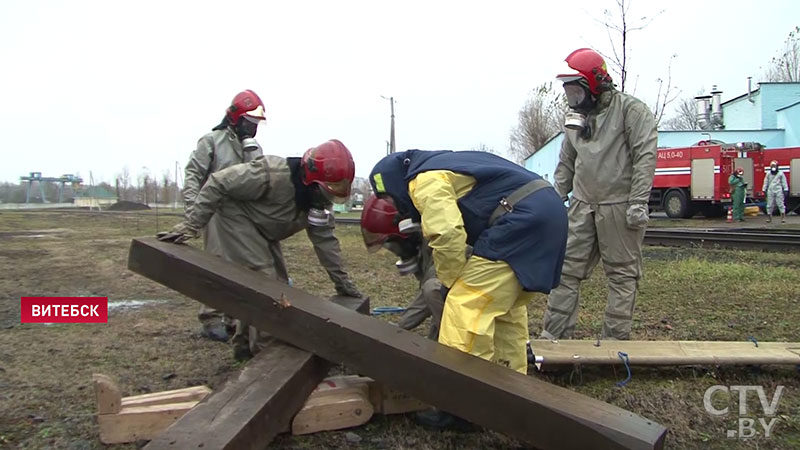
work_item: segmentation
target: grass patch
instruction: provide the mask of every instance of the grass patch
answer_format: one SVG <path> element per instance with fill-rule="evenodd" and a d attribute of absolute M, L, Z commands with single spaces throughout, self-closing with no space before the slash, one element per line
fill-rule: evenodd
<path fill-rule="evenodd" d="M 169 228 L 181 217 L 156 215 L 154 211 L 121 214 L 41 211 L 0 211 L 0 364 L 0 448 L 41 449 L 135 449 L 135 445 L 102 446 L 98 441 L 90 376 L 97 371 L 118 379 L 124 396 L 201 384 L 217 388 L 237 368 L 226 345 L 198 337 L 197 303 L 126 270 L 129 239 Z M 800 442 L 800 383 L 795 368 L 746 367 L 742 368 L 676 367 L 655 369 L 635 368 L 632 381 L 622 390 L 614 385 L 626 375 L 613 369 L 585 368 L 579 372 L 533 375 L 641 414 L 670 428 L 667 449 L 702 449 L 797 448 Z M 787 253 L 648 247 L 633 331 L 634 339 L 673 340 L 744 340 L 751 336 L 761 340 L 800 341 L 798 295 L 800 257 Z M 365 426 L 351 430 L 363 438 L 358 445 L 346 442 L 344 430 L 301 437 L 280 436 L 271 448 L 294 449 L 357 447 L 367 449 L 526 448 L 517 442 L 490 431 L 470 434 L 426 432 L 405 416 L 375 417 Z M 786 386 L 771 439 L 726 440 L 725 431 L 736 427 L 735 413 L 718 419 L 704 412 L 702 401 L 706 388 L 715 385 L 763 385 L 770 397 L 778 385 Z M 400 277 L 394 268 L 394 257 L 385 252 L 370 255 L 364 248 L 358 226 L 341 224 L 337 229 L 349 272 L 360 289 L 371 296 L 372 306 L 402 306 L 415 295 L 417 283 L 412 277 Z M 19 297 L 25 295 L 107 295 L 110 300 L 151 299 L 166 300 L 112 313 L 108 325 L 19 325 Z M 322 297 L 334 294 L 333 284 L 319 265 L 304 232 L 282 243 L 290 274 L 297 286 Z M 605 278 L 600 267 L 582 286 L 582 307 L 576 333 L 580 338 L 595 339 L 600 335 L 606 299 Z M 540 294 L 529 306 L 530 330 L 535 337 L 540 332 L 546 297 Z M 43 229 L 33 237 L 18 232 Z M 396 321 L 396 315 L 383 315 L 379 320 Z M 734 398 L 729 406 L 734 412 L 738 406 Z M 428 323 L 417 329 L 424 335 Z M 752 397 L 751 408 L 759 403 Z"/>

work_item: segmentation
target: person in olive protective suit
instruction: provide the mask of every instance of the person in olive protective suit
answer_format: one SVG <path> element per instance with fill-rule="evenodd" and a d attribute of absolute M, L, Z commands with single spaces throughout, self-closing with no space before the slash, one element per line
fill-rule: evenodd
<path fill-rule="evenodd" d="M 182 194 L 187 218 L 199 191 L 210 175 L 233 165 L 248 162 L 262 155 L 262 150 L 255 138 L 259 124 L 265 123 L 265 109 L 262 101 L 254 91 L 246 90 L 236 94 L 227 110 L 222 121 L 198 141 L 197 147 L 192 153 L 185 169 L 184 184 Z M 230 245 L 234 238 L 226 230 L 222 229 L 219 218 L 212 217 L 202 231 L 204 250 L 212 254 L 223 257 L 234 262 L 246 261 L 246 255 L 239 254 L 235 247 Z M 234 328 L 234 321 L 222 313 L 202 304 L 198 316 L 203 328 L 202 334 L 212 340 L 227 341 Z"/>
<path fill-rule="evenodd" d="M 544 317 L 542 339 L 572 338 L 578 316 L 580 283 L 591 275 L 598 262 L 602 260 L 608 283 L 608 294 L 602 332 L 602 339 L 628 339 L 631 331 L 633 314 L 642 268 L 641 249 L 649 214 L 648 203 L 656 165 L 657 147 L 657 130 L 653 115 L 643 102 L 614 88 L 602 57 L 591 49 L 574 50 L 566 59 L 570 72 L 556 76 L 563 84 L 570 111 L 566 113 L 565 135 L 554 177 L 554 185 L 564 202 L 569 199 L 569 237 L 560 285 L 550 293 Z"/>
<path fill-rule="evenodd" d="M 220 230 L 228 237 L 226 249 L 239 257 L 233 261 L 223 254 L 224 258 L 265 274 L 272 279 L 288 282 L 286 265 L 279 242 L 304 229 L 313 246 L 320 264 L 325 268 L 339 295 L 362 297 L 343 269 L 339 242 L 333 233 L 334 223 L 329 211 L 332 202 L 343 203 L 348 199 L 355 169 L 352 157 L 348 149 L 338 140 L 330 140 L 305 152 L 302 158 L 284 158 L 276 156 L 262 156 L 248 163 L 235 165 L 211 175 L 198 194 L 185 220 L 166 233 L 159 233 L 159 239 L 179 243 L 198 236 L 200 230 L 215 217 Z M 240 321 L 233 339 L 235 356 L 239 359 L 248 358 L 256 349 L 255 331 Z"/>
<path fill-rule="evenodd" d="M 786 209 L 784 201 L 784 193 L 788 191 L 788 184 L 784 173 L 779 170 L 778 161 L 774 160 L 770 162 L 770 169 L 765 175 L 762 189 L 766 194 L 767 199 L 766 204 L 767 222 L 771 222 L 773 211 L 777 208 L 781 215 L 782 224 L 786 222 Z"/>
<path fill-rule="evenodd" d="M 728 179 L 731 190 L 732 210 L 732 216 L 733 220 L 741 222 L 744 221 L 744 215 L 746 191 L 748 185 L 743 178 L 744 172 L 743 168 L 740 167 L 735 169 L 734 173 Z"/>
<path fill-rule="evenodd" d="M 431 325 L 428 335 L 429 339 L 438 340 L 439 330 L 444 304 L 445 291 L 436 276 L 431 249 L 419 233 L 400 233 L 396 220 L 397 211 L 391 202 L 372 195 L 365 202 L 360 221 L 363 238 L 369 252 L 375 252 L 384 247 L 401 259 L 395 264 L 400 275 L 414 274 L 419 283 L 419 291 L 401 316 L 398 326 L 406 330 L 412 330 L 421 324 L 426 318 L 431 317 Z"/>

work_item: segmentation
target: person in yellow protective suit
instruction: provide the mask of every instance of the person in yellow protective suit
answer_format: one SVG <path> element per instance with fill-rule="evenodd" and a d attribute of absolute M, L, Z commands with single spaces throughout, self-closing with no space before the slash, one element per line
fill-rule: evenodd
<path fill-rule="evenodd" d="M 248 163 L 234 165 L 211 175 L 198 194 L 187 218 L 168 232 L 159 233 L 159 240 L 179 243 L 198 236 L 200 230 L 215 218 L 228 243 L 228 249 L 241 257 L 235 260 L 226 259 L 263 274 L 273 280 L 288 282 L 286 264 L 279 242 L 305 229 L 320 263 L 334 283 L 337 294 L 355 297 L 362 297 L 343 267 L 339 242 L 335 235 L 333 217 L 327 212 L 332 202 L 342 203 L 348 199 L 355 169 L 350 151 L 339 140 L 330 140 L 307 151 L 302 158 L 284 158 L 276 156 L 262 156 Z M 240 321 L 232 340 L 235 359 L 247 359 L 258 349 L 255 329 L 251 329 L 247 323 Z"/>
<path fill-rule="evenodd" d="M 369 179 L 376 195 L 391 200 L 398 211 L 399 232 L 405 233 L 420 229 L 432 249 L 437 277 L 449 291 L 446 297 L 439 337 L 440 343 L 523 373 L 527 371 L 526 343 L 528 339 L 527 305 L 535 291 L 546 293 L 558 285 L 566 242 L 567 220 L 562 201 L 551 185 L 536 174 L 498 156 L 483 152 L 462 152 L 409 150 L 384 157 L 372 171 Z M 418 417 L 419 422 L 431 426 L 447 426 L 455 421 L 454 417 L 439 410 Z M 473 247 L 472 257 L 467 258 L 467 244 Z"/>
<path fill-rule="evenodd" d="M 578 316 L 580 283 L 591 275 L 597 263 L 601 260 L 608 280 L 608 295 L 602 331 L 602 338 L 629 339 L 642 262 L 641 248 L 648 219 L 648 203 L 656 165 L 657 133 L 654 117 L 646 105 L 634 97 L 615 90 L 602 57 L 591 49 L 578 49 L 565 59 L 573 72 L 557 76 L 563 83 L 570 110 L 566 115 L 566 131 L 554 177 L 556 189 L 566 202 L 569 193 L 569 237 L 560 285 L 549 295 L 541 337 L 548 339 L 572 338 Z"/>
<path fill-rule="evenodd" d="M 185 169 L 184 186 L 182 193 L 185 209 L 185 215 L 188 217 L 199 191 L 212 174 L 236 164 L 248 162 L 262 155 L 262 149 L 255 139 L 259 126 L 266 121 L 264 104 L 255 92 L 246 89 L 236 95 L 227 109 L 221 123 L 215 127 L 198 141 L 197 147 L 192 153 Z M 212 217 L 202 230 L 204 251 L 238 263 L 246 262 L 247 257 L 230 244 L 234 238 L 222 230 L 220 217 Z M 233 319 L 214 309 L 201 305 L 198 318 L 202 325 L 201 335 L 210 339 L 220 341 L 228 341 L 235 327 Z"/>

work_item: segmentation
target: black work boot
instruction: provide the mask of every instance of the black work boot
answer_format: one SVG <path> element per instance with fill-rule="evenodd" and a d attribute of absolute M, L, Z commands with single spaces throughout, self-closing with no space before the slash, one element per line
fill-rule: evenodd
<path fill-rule="evenodd" d="M 210 320 L 203 323 L 201 334 L 204 337 L 214 341 L 227 342 L 231 337 L 231 331 L 229 327 L 224 324 L 221 320 Z"/>
<path fill-rule="evenodd" d="M 233 356 L 236 361 L 240 362 L 244 362 L 249 360 L 254 356 L 251 350 L 248 339 L 242 335 L 235 335 L 231 341 L 232 346 L 233 350 Z"/>
<path fill-rule="evenodd" d="M 471 423 L 452 414 L 436 409 L 417 412 L 414 416 L 414 421 L 418 424 L 424 427 L 437 430 L 452 430 L 465 432 L 476 431 L 477 427 Z"/>

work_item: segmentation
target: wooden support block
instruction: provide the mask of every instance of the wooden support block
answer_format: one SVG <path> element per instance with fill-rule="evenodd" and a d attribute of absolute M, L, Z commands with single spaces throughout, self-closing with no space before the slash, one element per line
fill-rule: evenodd
<path fill-rule="evenodd" d="M 292 426 L 292 434 L 297 435 L 314 433 L 320 431 L 335 430 L 363 425 L 372 417 L 374 410 L 369 400 L 369 386 L 365 383 L 357 385 L 315 391 L 308 399 L 302 408 L 293 419 Z"/>
<path fill-rule="evenodd" d="M 92 374 L 98 414 L 97 416 L 101 442 L 108 444 L 132 442 L 143 439 L 151 439 L 171 425 L 211 392 L 208 387 L 199 386 L 176 390 L 160 392 L 122 398 L 117 384 L 108 376 L 101 374 Z"/>
<path fill-rule="evenodd" d="M 97 416 L 100 433 L 100 441 L 106 444 L 116 444 L 151 439 L 161 433 L 196 405 L 198 401 L 166 404 L 142 407 L 134 407 L 122 409 L 119 413 L 111 414 L 102 414 Z"/>
<path fill-rule="evenodd" d="M 237 318 L 243 319 L 281 339 L 326 359 L 347 365 L 361 373 L 472 422 L 521 440 L 544 450 L 601 448 L 605 450 L 655 450 L 663 448 L 666 429 L 657 423 L 620 408 L 523 374 L 437 343 L 370 317 L 358 314 L 188 246 L 160 242 L 153 238 L 133 240 L 129 255 L 129 269 Z M 306 391 L 293 394 L 301 399 L 298 410 L 316 383 Z M 264 427 L 280 420 L 266 418 Z M 182 445 L 186 450 L 199 447 Z M 230 448 L 253 448 L 245 445 Z"/>
<path fill-rule="evenodd" d="M 92 377 L 98 415 L 119 413 L 121 408 L 121 394 L 116 383 L 107 376 L 102 374 L 93 374 Z"/>
<path fill-rule="evenodd" d="M 310 353 L 272 338 L 244 367 L 236 376 L 229 379 L 221 389 L 211 395 L 167 430 L 154 438 L 144 449 L 151 450 L 201 449 L 206 450 L 263 450 L 278 433 L 289 431 L 292 417 L 300 410 L 309 395 L 326 375 L 330 367 L 330 363 Z M 365 313 L 369 311 L 369 300 L 344 297 L 335 297 L 329 302 L 318 300 L 324 303 L 329 303 Z"/>

